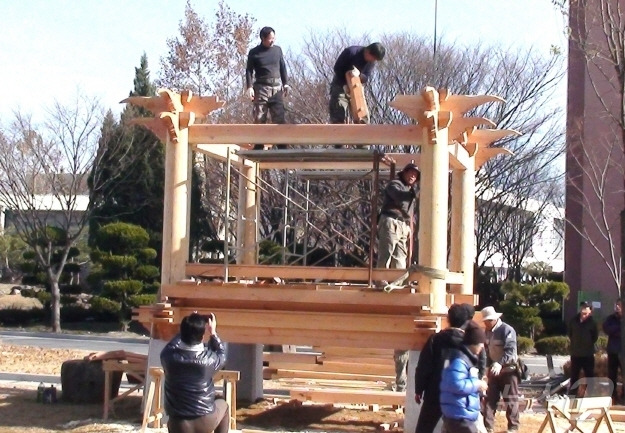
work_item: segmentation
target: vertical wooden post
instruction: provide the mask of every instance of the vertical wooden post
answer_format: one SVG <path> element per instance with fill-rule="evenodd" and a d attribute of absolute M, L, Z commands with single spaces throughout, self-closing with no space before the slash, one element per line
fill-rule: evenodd
<path fill-rule="evenodd" d="M 185 267 L 188 256 L 189 247 L 188 226 L 189 216 L 190 180 L 189 171 L 190 155 L 188 140 L 188 119 L 180 119 L 182 124 L 176 142 L 168 139 L 166 143 L 165 162 L 164 232 L 163 241 L 163 251 L 161 284 L 172 284 L 185 278 Z M 186 117 L 190 113 L 180 113 L 179 117 Z"/>
<path fill-rule="evenodd" d="M 450 270 L 456 272 L 463 272 L 465 281 L 458 287 L 460 294 L 473 294 L 474 231 L 475 227 L 475 172 L 471 167 L 464 170 L 455 169 L 452 174 L 451 197 L 451 234 L 450 257 Z"/>
<path fill-rule="evenodd" d="M 256 221 L 257 209 L 256 192 L 257 164 L 252 161 L 246 161 L 241 167 L 241 175 L 239 181 L 239 199 L 238 206 L 239 224 L 237 233 L 239 249 L 239 253 L 237 257 L 237 263 L 242 264 L 256 264 L 256 236 L 257 226 Z"/>
<path fill-rule="evenodd" d="M 447 269 L 447 232 L 448 210 L 448 169 L 449 165 L 448 140 L 448 113 L 438 112 L 441 129 L 438 124 L 423 127 L 424 143 L 421 148 L 421 175 L 422 183 L 420 192 L 419 263 L 424 266 L 442 270 Z M 435 279 L 423 274 L 419 280 L 420 291 L 430 294 L 431 301 L 430 305 L 432 313 L 441 314 L 446 313 L 446 282 L 442 279 Z"/>

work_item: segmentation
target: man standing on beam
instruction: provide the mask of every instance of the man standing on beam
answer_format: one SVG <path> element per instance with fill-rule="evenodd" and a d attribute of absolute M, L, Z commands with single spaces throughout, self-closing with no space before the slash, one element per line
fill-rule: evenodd
<path fill-rule="evenodd" d="M 266 124 L 268 113 L 273 124 L 285 124 L 285 111 L 283 97 L 288 96 L 291 87 L 287 84 L 288 78 L 287 71 L 281 47 L 274 45 L 275 37 L 274 28 L 265 26 L 261 29 L 260 34 L 261 43 L 249 51 L 246 70 L 246 96 L 253 101 L 254 124 Z M 254 144 L 254 150 L 264 150 L 264 144 Z M 286 145 L 282 144 L 277 146 L 280 149 L 285 149 Z"/>

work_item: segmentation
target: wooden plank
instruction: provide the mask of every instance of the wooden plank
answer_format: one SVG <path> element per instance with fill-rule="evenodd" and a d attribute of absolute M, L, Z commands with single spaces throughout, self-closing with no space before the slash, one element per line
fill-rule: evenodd
<path fill-rule="evenodd" d="M 319 363 L 323 364 L 332 362 L 336 362 L 348 364 L 348 363 L 367 364 L 394 365 L 393 358 L 393 352 L 391 354 L 385 357 L 361 357 L 333 355 L 321 355 L 317 357 Z"/>
<path fill-rule="evenodd" d="M 393 355 L 393 351 L 387 349 L 365 348 L 344 347 L 328 346 L 314 346 L 313 350 L 321 352 L 325 355 L 329 355 L 350 356 L 357 357 L 361 356 L 366 357 L 373 357 L 386 358 Z"/>
<path fill-rule="evenodd" d="M 313 353 L 290 353 L 268 352 L 263 352 L 263 362 L 267 362 L 270 366 L 274 363 L 278 362 L 301 363 L 312 364 L 316 364 L 317 362 L 318 355 Z"/>
<path fill-rule="evenodd" d="M 330 144 L 372 145 L 383 143 L 390 146 L 405 145 L 418 145 L 422 144 L 421 128 L 416 125 L 399 125 L 311 124 L 195 124 L 189 126 L 189 143 L 206 145 L 213 144 L 244 144 L 257 142 L 259 136 L 266 144 L 287 144 L 291 145 Z"/>
<path fill-rule="evenodd" d="M 369 112 L 363 86 L 359 76 L 355 76 L 349 71 L 345 75 L 350 98 L 349 101 L 350 110 L 354 124 L 369 124 Z"/>
<path fill-rule="evenodd" d="M 393 376 L 395 375 L 394 365 L 391 358 L 391 365 L 369 364 L 362 364 L 335 362 L 330 362 L 322 364 L 310 364 L 288 363 L 273 363 L 270 367 L 278 370 L 282 369 L 287 370 L 294 370 L 314 372 L 339 373 L 349 373 L 351 374 Z"/>
<path fill-rule="evenodd" d="M 378 404 L 388 406 L 404 406 L 406 397 L 405 392 L 381 391 L 366 390 L 364 391 L 348 391 L 340 389 L 322 389 L 324 390 L 300 388 L 302 389 L 292 389 L 290 392 L 291 399 L 296 399 L 302 401 L 310 401 L 324 403 L 341 403 Z"/>
<path fill-rule="evenodd" d="M 274 379 L 328 379 L 335 380 L 358 381 L 394 381 L 395 377 L 394 373 L 390 375 L 364 374 L 352 373 L 330 372 L 293 369 L 286 369 L 280 368 L 278 369 L 268 368 L 263 370 L 263 377 Z"/>

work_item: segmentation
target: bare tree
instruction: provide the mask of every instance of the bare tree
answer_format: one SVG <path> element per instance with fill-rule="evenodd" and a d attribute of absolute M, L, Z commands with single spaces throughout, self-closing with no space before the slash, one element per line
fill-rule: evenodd
<path fill-rule="evenodd" d="M 114 180 L 115 174 L 102 176 L 99 171 L 100 159 L 104 150 L 98 143 L 102 112 L 98 101 L 79 96 L 73 104 L 64 106 L 57 102 L 49 112 L 48 120 L 42 127 L 34 124 L 29 116 L 17 113 L 13 122 L 0 137 L 0 150 L 4 156 L 0 160 L 0 204 L 11 211 L 12 221 L 19 236 L 35 253 L 35 259 L 45 271 L 51 288 L 52 330 L 57 333 L 61 330 L 59 280 L 70 251 L 87 225 L 92 207 L 91 203 L 82 211 L 80 202 L 88 192 L 88 176 L 92 176 L 92 188 L 97 189 Z M 110 141 L 106 146 L 115 146 Z M 123 173 L 123 167 L 118 168 Z"/>
<path fill-rule="evenodd" d="M 385 35 L 380 39 L 387 49 L 387 56 L 377 67 L 366 88 L 368 104 L 373 123 L 408 124 L 414 121 L 388 105 L 397 94 L 416 94 L 427 85 L 449 88 L 455 94 L 494 94 L 505 98 L 506 104 L 491 104 L 468 115 L 484 116 L 496 122 L 499 128 L 511 128 L 521 131 L 523 136 L 504 139 L 496 145 L 513 150 L 514 156 L 496 159 L 480 169 L 477 178 L 477 194 L 481 204 L 478 208 L 477 247 L 476 261 L 479 269 L 485 267 L 489 251 L 503 253 L 496 247 L 502 234 L 502 223 L 511 209 L 509 197 L 515 196 L 514 204 L 523 210 L 530 199 L 539 198 L 548 203 L 556 197 L 562 177 L 554 163 L 563 152 L 562 108 L 555 106 L 550 102 L 563 75 L 562 59 L 555 48 L 549 57 L 539 56 L 531 50 L 508 52 L 498 47 L 479 46 L 467 47 L 442 43 L 438 49 L 438 61 L 433 63 L 431 41 L 427 38 L 405 33 Z M 328 86 L 331 79 L 334 61 L 342 49 L 349 45 L 371 43 L 367 35 L 355 39 L 341 31 L 323 35 L 311 34 L 306 41 L 303 52 L 287 60 L 292 67 L 293 96 L 288 106 L 292 121 L 300 123 L 323 123 L 327 121 Z M 538 229 L 537 225 L 527 226 L 540 221 L 541 206 L 533 218 L 525 220 L 525 234 L 529 239 Z M 521 262 L 528 252 L 524 242 L 518 241 L 516 253 L 509 252 L 505 255 L 516 257 L 515 262 Z M 379 149 L 389 152 L 419 152 L 418 148 L 407 146 L 392 148 L 380 142 Z M 344 227 L 345 231 L 367 232 L 369 226 L 368 221 Z M 341 189 L 337 184 L 328 183 L 323 191 Z M 363 199 L 371 192 L 362 184 Z M 323 204 L 326 194 L 320 196 L 316 203 Z"/>

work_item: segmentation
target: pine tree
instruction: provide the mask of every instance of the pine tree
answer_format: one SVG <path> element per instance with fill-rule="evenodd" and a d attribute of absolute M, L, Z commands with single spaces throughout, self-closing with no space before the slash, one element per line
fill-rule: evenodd
<path fill-rule="evenodd" d="M 163 220 L 164 172 L 164 146 L 154 134 L 145 128 L 131 124 L 130 120 L 137 117 L 150 117 L 154 115 L 143 108 L 129 105 L 122 111 L 120 123 L 115 123 L 111 113 L 102 129 L 102 139 L 123 140 L 127 148 L 126 158 L 130 161 L 129 167 L 116 183 L 111 185 L 107 191 L 101 191 L 90 224 L 90 243 L 93 243 L 94 235 L 102 225 L 112 222 L 125 222 L 138 225 L 146 229 L 150 237 L 150 247 L 156 249 L 160 258 Z M 135 68 L 134 89 L 129 96 L 156 96 L 154 85 L 150 82 L 147 56 L 143 53 L 139 67 Z M 114 171 L 120 162 L 111 159 L 107 161 L 109 170 Z"/>

